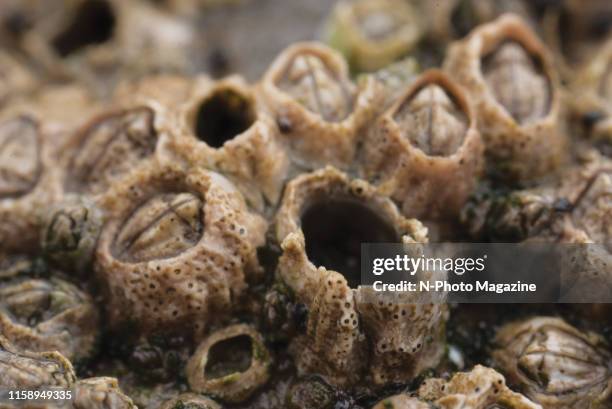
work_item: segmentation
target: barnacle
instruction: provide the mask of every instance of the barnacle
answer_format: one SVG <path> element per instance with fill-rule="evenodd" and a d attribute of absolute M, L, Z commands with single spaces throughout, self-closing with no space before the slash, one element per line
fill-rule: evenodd
<path fill-rule="evenodd" d="M 228 312 L 245 287 L 245 279 L 260 271 L 255 251 L 263 242 L 265 223 L 259 216 L 249 213 L 241 195 L 228 180 L 215 173 L 199 169 L 188 171 L 169 166 L 137 171 L 121 183 L 108 195 L 105 206 L 113 216 L 109 218 L 101 234 L 95 261 L 97 272 L 106 286 L 109 299 L 108 311 L 112 325 L 134 319 L 145 329 L 191 324 L 189 320 L 198 317 L 192 328 L 194 333 L 200 333 L 208 320 Z"/>
<path fill-rule="evenodd" d="M 366 1 L 362 0 L 357 2 L 341 1 L 337 3 L 327 23 L 326 32 L 327 42 L 342 52 L 354 71 L 373 71 L 383 67 L 410 52 L 419 40 L 423 32 L 416 8 L 408 2 L 393 0 L 384 0 Z"/>
<path fill-rule="evenodd" d="M 270 67 L 262 79 L 260 86 L 264 101 L 276 121 L 281 137 L 289 146 L 292 158 L 300 167 L 311 168 L 329 164 L 342 168 L 348 167 L 354 156 L 358 135 L 372 118 L 382 97 L 374 79 L 366 78 L 357 86 L 351 82 L 346 64 L 338 53 L 324 46 L 313 43 L 299 43 L 288 48 L 280 54 Z"/>
<path fill-rule="evenodd" d="M 198 394 L 189 393 L 185 393 L 164 403 L 160 409 L 175 409 L 179 408 L 190 409 L 219 409 L 222 407 L 220 405 L 209 398 Z"/>
<path fill-rule="evenodd" d="M 364 171 L 368 179 L 377 179 L 380 189 L 400 202 L 403 213 L 408 216 L 435 218 L 452 216 L 457 213 L 475 186 L 476 179 L 481 172 L 483 161 L 482 155 L 483 147 L 476 125 L 475 115 L 462 89 L 440 71 L 428 71 L 416 80 L 386 113 L 379 118 L 364 145 L 363 162 Z"/>
<path fill-rule="evenodd" d="M 287 394 L 286 400 L 286 404 L 289 409 L 329 409 L 333 408 L 335 402 L 334 389 L 320 378 L 316 377 L 309 377 L 299 380 L 294 383 Z"/>
<path fill-rule="evenodd" d="M 0 387 L 8 389 L 33 389 L 43 387 L 60 387 L 67 388 L 73 385 L 76 379 L 73 368 L 69 361 L 57 352 L 41 352 L 37 353 L 20 350 L 9 342 L 5 337 L 0 334 Z"/>
<path fill-rule="evenodd" d="M 556 168 L 562 160 L 565 153 L 565 139 L 561 125 L 561 114 L 562 102 L 558 77 L 545 47 L 528 27 L 517 16 L 504 15 L 493 22 L 480 26 L 472 31 L 469 36 L 451 46 L 445 60 L 444 67 L 446 71 L 464 85 L 475 105 L 475 110 L 478 114 L 478 126 L 486 146 L 486 153 L 492 168 L 501 179 L 532 179 L 547 173 Z"/>
<path fill-rule="evenodd" d="M 420 387 L 418 392 L 421 399 L 431 402 L 437 407 L 448 409 L 456 408 L 475 409 L 503 408 L 514 409 L 540 409 L 541 406 L 531 401 L 524 396 L 509 389 L 503 376 L 494 370 L 477 364 L 470 372 L 461 372 L 454 374 L 450 380 L 437 379 L 433 378 L 426 380 Z"/>
<path fill-rule="evenodd" d="M 35 89 L 37 82 L 33 74 L 17 60 L 7 53 L 0 52 L 0 106 L 2 106 L 12 99 L 18 98 L 28 95 Z"/>
<path fill-rule="evenodd" d="M 519 386 L 526 395 L 546 408 L 563 408 L 567 407 L 584 408 L 608 407 L 612 401 L 612 368 L 610 364 L 610 352 L 607 344 L 602 337 L 594 333 L 581 331 L 558 318 L 548 317 L 537 317 L 521 322 L 507 324 L 498 331 L 495 340 L 496 348 L 493 353 L 494 360 L 513 383 Z"/>
<path fill-rule="evenodd" d="M 399 394 L 387 398 L 381 401 L 375 405 L 372 409 L 428 409 L 430 406 L 422 401 L 419 400 L 406 394 Z"/>
<path fill-rule="evenodd" d="M 82 361 L 92 354 L 99 335 L 98 314 L 91 298 L 70 283 L 54 278 L 48 280 L 23 278 L 19 275 L 0 284 L 0 332 L 17 347 L 40 352 L 57 350 L 72 361 Z"/>
<path fill-rule="evenodd" d="M 210 394 L 228 402 L 240 402 L 252 395 L 255 390 L 267 382 L 269 377 L 270 355 L 264 343 L 263 338 L 254 328 L 245 324 L 237 324 L 219 330 L 209 335 L 199 346 L 187 365 L 187 377 L 192 390 L 202 393 Z"/>
<path fill-rule="evenodd" d="M 79 380 L 74 385 L 74 399 L 73 404 L 74 408 L 79 408 L 84 407 L 94 409 L 134 409 L 136 408 L 131 399 L 122 392 L 118 384 L 117 379 L 108 377 L 97 377 Z"/>

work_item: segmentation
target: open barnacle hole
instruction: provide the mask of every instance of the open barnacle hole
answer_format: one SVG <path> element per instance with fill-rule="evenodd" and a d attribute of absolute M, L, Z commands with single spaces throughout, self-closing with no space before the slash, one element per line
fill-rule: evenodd
<path fill-rule="evenodd" d="M 228 402 L 240 402 L 246 400 L 257 389 L 266 383 L 269 377 L 270 356 L 262 337 L 255 329 L 248 325 L 242 324 L 236 324 L 212 333 L 202 342 L 188 362 L 187 369 L 187 376 L 190 387 L 194 391 L 211 395 Z"/>
<path fill-rule="evenodd" d="M 30 192 L 38 183 L 42 171 L 40 137 L 37 123 L 29 117 L 22 116 L 3 122 L 0 126 L 0 199 L 20 197 Z"/>
<path fill-rule="evenodd" d="M 118 180 L 152 156 L 155 151 L 158 139 L 158 135 L 154 125 L 154 113 L 150 108 L 142 106 L 113 112 L 97 117 L 76 133 L 71 143 L 73 151 L 69 163 L 65 183 L 66 189 L 70 192 L 89 194 L 98 194 L 102 193 Z"/>

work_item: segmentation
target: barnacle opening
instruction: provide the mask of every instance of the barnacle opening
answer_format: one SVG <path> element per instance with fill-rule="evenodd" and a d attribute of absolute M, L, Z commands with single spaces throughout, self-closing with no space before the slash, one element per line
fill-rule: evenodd
<path fill-rule="evenodd" d="M 108 1 L 102 0 L 88 0 L 79 5 L 67 27 L 52 40 L 52 46 L 61 57 L 66 57 L 91 45 L 101 44 L 106 42 L 112 38 L 116 23 L 116 19 L 114 11 Z"/>
<path fill-rule="evenodd" d="M 361 281 L 360 262 L 360 251 L 362 243 L 386 242 L 398 242 L 399 238 L 395 228 L 386 220 L 365 204 L 355 200 L 339 198 L 335 199 L 327 198 L 311 204 L 304 211 L 301 217 L 301 226 L 305 237 L 307 257 L 317 266 L 323 266 L 343 274 L 351 288 L 359 287 Z"/>
<path fill-rule="evenodd" d="M 543 62 L 539 56 L 533 54 L 522 44 L 516 40 L 510 39 L 500 43 L 490 52 L 482 57 L 481 62 L 482 72 L 489 88 L 496 99 L 520 125 L 538 120 L 546 116 L 551 109 L 552 92 L 550 80 L 544 70 Z"/>
<path fill-rule="evenodd" d="M 478 19 L 472 3 L 468 0 L 459 0 L 450 13 L 450 22 L 456 36 L 459 38 L 463 37 L 469 33 L 478 23 Z"/>
<path fill-rule="evenodd" d="M 234 373 L 242 373 L 250 368 L 253 357 L 253 341 L 249 335 L 239 335 L 231 338 L 224 339 L 212 345 L 208 353 L 208 359 L 204 369 L 205 376 L 209 379 L 221 378 Z"/>
<path fill-rule="evenodd" d="M 229 88 L 223 88 L 215 91 L 201 102 L 196 112 L 194 125 L 196 137 L 214 148 L 218 148 L 224 145 L 225 142 L 230 140 L 250 128 L 256 119 L 256 116 L 253 99 L 246 95 L 236 90 Z"/>

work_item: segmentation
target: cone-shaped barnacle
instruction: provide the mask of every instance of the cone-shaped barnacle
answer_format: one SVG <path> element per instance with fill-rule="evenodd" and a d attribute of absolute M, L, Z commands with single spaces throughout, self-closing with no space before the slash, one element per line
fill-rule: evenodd
<path fill-rule="evenodd" d="M 560 319 L 552 317 L 536 317 L 523 322 L 511 323 L 501 328 L 495 338 L 496 348 L 492 354 L 496 363 L 512 383 L 517 385 L 529 397 L 548 409 L 567 408 L 587 409 L 601 407 L 609 407 L 612 402 L 612 373 L 611 358 L 608 345 L 601 336 L 591 332 L 581 331 Z"/>
<path fill-rule="evenodd" d="M 128 320 L 137 320 L 142 330 L 189 325 L 195 334 L 201 333 L 205 325 L 213 316 L 220 317 L 230 311 L 235 300 L 245 287 L 246 278 L 259 274 L 261 268 L 257 260 L 256 249 L 264 243 L 265 222 L 262 218 L 249 212 L 242 196 L 230 182 L 219 174 L 201 169 L 184 170 L 170 165 L 138 170 L 115 187 L 106 195 L 103 206 L 112 215 L 103 228 L 96 253 L 95 268 L 108 290 L 108 311 L 112 326 Z"/>
<path fill-rule="evenodd" d="M 175 409 L 179 408 L 190 409 L 221 409 L 221 406 L 213 400 L 207 397 L 198 394 L 190 393 L 184 393 L 163 403 L 160 409 Z"/>
<path fill-rule="evenodd" d="M 44 351 L 57 350 L 72 361 L 82 361 L 91 355 L 98 340 L 98 313 L 92 299 L 73 285 L 57 278 L 45 279 L 32 279 L 16 276 L 11 279 L 0 283 L 0 332 L 19 348 L 35 351 Z"/>
<path fill-rule="evenodd" d="M 42 352 L 38 353 L 26 351 L 21 351 L 0 334 L 0 387 L 8 389 L 32 389 L 44 387 L 60 387 L 67 388 L 72 386 L 76 379 L 73 367 L 69 361 L 62 355 L 58 352 Z"/>
<path fill-rule="evenodd" d="M 130 398 L 123 393 L 119 387 L 117 379 L 109 377 L 96 377 L 79 380 L 74 385 L 74 395 L 73 408 L 79 408 L 104 409 L 135 409 L 136 407 Z"/>
<path fill-rule="evenodd" d="M 295 354 L 299 371 L 303 373 L 318 372 L 334 384 L 349 384 L 356 381 L 367 362 L 367 348 L 364 342 L 364 331 L 373 333 L 372 344 L 385 344 L 381 337 L 398 335 L 403 323 L 417 319 L 414 314 L 404 314 L 396 320 L 385 324 L 394 327 L 376 334 L 378 308 L 374 305 L 371 315 L 368 311 L 368 297 L 363 296 L 363 304 L 358 305 L 360 290 L 359 252 L 361 242 L 426 242 L 426 229 L 416 219 L 405 219 L 389 198 L 378 194 L 376 188 L 359 179 L 351 179 L 345 174 L 330 167 L 300 176 L 288 183 L 276 222 L 276 235 L 283 251 L 277 267 L 277 278 L 290 288 L 297 300 L 308 308 L 307 332 L 293 341 L 290 350 Z M 405 349 L 404 361 L 407 371 L 398 376 L 405 380 L 423 368 L 418 352 L 425 350 L 422 338 L 427 337 L 438 341 L 438 330 L 445 320 L 444 306 L 429 308 L 411 310 L 418 316 L 419 323 L 413 322 L 411 334 L 406 334 L 406 339 L 399 339 L 385 352 L 394 352 L 395 345 Z M 366 314 L 364 329 L 359 322 L 359 313 Z M 372 365 L 375 375 L 382 373 L 380 365 Z M 379 383 L 395 380 L 395 372 L 391 379 L 376 378 Z M 437 347 L 435 352 L 426 359 L 433 359 L 439 356 Z M 380 355 L 374 351 L 375 359 Z"/>
<path fill-rule="evenodd" d="M 458 372 L 448 381 L 437 378 L 430 378 L 421 385 L 418 392 L 420 398 L 429 402 L 437 408 L 450 409 L 458 408 L 473 409 L 495 409 L 499 408 L 510 409 L 543 409 L 540 405 L 531 401 L 526 397 L 509 389 L 503 376 L 494 370 L 477 364 L 470 372 Z"/>
<path fill-rule="evenodd" d="M 376 179 L 380 189 L 400 203 L 403 213 L 411 218 L 425 216 L 434 219 L 456 215 L 474 188 L 483 166 L 483 146 L 476 125 L 476 118 L 463 90 L 439 70 L 431 70 L 419 77 L 395 103 L 390 109 L 377 120 L 364 144 L 363 155 L 363 166 L 367 179 Z"/>
<path fill-rule="evenodd" d="M 560 125 L 561 121 L 562 96 L 560 90 L 558 77 L 546 48 L 524 22 L 514 15 L 503 15 L 493 22 L 477 27 L 465 39 L 455 43 L 450 47 L 444 65 L 446 71 L 464 85 L 475 105 L 475 110 L 478 114 L 478 126 L 486 146 L 486 154 L 495 175 L 506 180 L 523 180 L 536 178 L 556 168 L 564 157 L 566 141 Z"/>
<path fill-rule="evenodd" d="M 190 388 L 194 391 L 211 395 L 227 402 L 240 402 L 252 395 L 254 391 L 266 383 L 270 375 L 269 370 L 271 358 L 262 336 L 251 326 L 244 324 L 236 324 L 214 332 L 207 337 L 198 347 L 196 351 L 187 364 L 187 376 Z"/>
<path fill-rule="evenodd" d="M 406 394 L 399 394 L 384 399 L 376 404 L 372 409 L 428 409 L 431 407 L 424 402 L 417 399 Z"/>
<path fill-rule="evenodd" d="M 265 112 L 253 88 L 241 77 L 233 76 L 213 83 L 206 78 L 199 78 L 194 81 L 191 94 L 175 113 L 177 136 L 169 141 L 168 146 L 173 153 L 185 157 L 192 163 L 219 171 L 232 180 L 245 195 L 250 204 L 261 211 L 265 203 L 277 204 L 288 171 L 289 160 L 284 148 L 277 136 L 276 126 L 271 116 Z"/>
<path fill-rule="evenodd" d="M 327 164 L 342 168 L 348 167 L 354 157 L 358 135 L 372 118 L 382 97 L 380 90 L 373 78 L 366 78 L 357 86 L 351 82 L 346 63 L 338 53 L 322 45 L 315 43 L 299 43 L 288 48 L 280 54 L 265 74 L 260 85 L 264 99 L 277 124 L 280 135 L 289 145 L 292 158 L 298 167 L 310 169 Z"/>
<path fill-rule="evenodd" d="M 383 67 L 410 52 L 419 40 L 423 32 L 422 22 L 414 6 L 408 2 L 400 0 L 359 0 L 357 1 L 341 1 L 336 4 L 327 24 L 325 36 L 328 43 L 342 52 L 354 71 L 373 71 Z"/>

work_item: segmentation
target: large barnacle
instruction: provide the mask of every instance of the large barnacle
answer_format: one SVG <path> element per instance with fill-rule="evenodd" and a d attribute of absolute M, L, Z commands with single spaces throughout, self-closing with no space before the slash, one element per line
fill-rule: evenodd
<path fill-rule="evenodd" d="M 537 317 L 526 321 L 508 324 L 501 328 L 495 338 L 496 349 L 493 353 L 494 360 L 511 382 L 517 385 L 529 397 L 548 409 L 570 407 L 580 409 L 607 407 L 612 403 L 612 373 L 611 358 L 607 343 L 597 334 L 578 330 L 560 319 L 549 317 Z"/>
<path fill-rule="evenodd" d="M 205 396 L 197 394 L 191 393 L 186 393 L 180 395 L 165 402 L 161 407 L 161 409 L 176 409 L 180 408 L 185 409 L 221 409 L 220 405 L 211 399 Z"/>
<path fill-rule="evenodd" d="M 478 114 L 478 125 L 485 143 L 487 156 L 492 169 L 503 179 L 531 179 L 542 175 L 556 168 L 565 154 L 565 139 L 560 125 L 561 99 L 558 76 L 554 69 L 547 50 L 525 23 L 514 15 L 505 15 L 492 22 L 478 27 L 467 37 L 451 46 L 444 65 L 446 71 L 464 85 L 475 105 L 475 110 Z"/>
<path fill-rule="evenodd" d="M 228 402 L 238 402 L 243 401 L 252 395 L 254 391 L 266 383 L 270 375 L 269 368 L 271 361 L 270 355 L 264 343 L 263 337 L 253 328 L 244 324 L 237 324 L 212 333 L 201 343 L 187 365 L 187 376 L 191 389 L 197 392 L 209 394 Z"/>
<path fill-rule="evenodd" d="M 119 387 L 117 379 L 108 377 L 98 377 L 94 378 L 89 378 L 80 380 L 74 384 L 74 395 L 73 408 L 104 409 L 135 409 L 136 407 L 130 398 L 124 394 Z"/>
<path fill-rule="evenodd" d="M 470 372 L 461 372 L 454 374 L 450 380 L 431 378 L 425 381 L 420 387 L 418 393 L 420 398 L 431 403 L 437 408 L 450 409 L 458 408 L 471 409 L 491 409 L 495 408 L 516 409 L 541 409 L 541 406 L 531 401 L 524 396 L 509 389 L 503 376 L 494 370 L 477 364 Z"/>
<path fill-rule="evenodd" d="M 415 304 L 415 299 L 404 299 L 399 303 L 380 305 L 365 288 L 360 287 L 359 252 L 361 243 L 426 241 L 426 229 L 416 220 L 403 218 L 393 203 L 387 197 L 379 195 L 374 187 L 359 179 L 352 179 L 331 167 L 295 178 L 288 184 L 276 222 L 276 235 L 283 252 L 278 264 L 277 276 L 308 309 L 307 332 L 293 341 L 290 348 L 297 361 L 298 369 L 303 373 L 318 372 L 335 384 L 351 384 L 368 368 L 376 383 L 382 384 L 409 380 L 426 368 L 435 365 L 442 352 L 442 330 L 446 317 L 445 304 Z"/>
<path fill-rule="evenodd" d="M 417 217 L 425 216 L 432 219 L 451 216 L 457 213 L 475 186 L 476 179 L 481 171 L 483 163 L 482 155 L 483 147 L 476 125 L 475 115 L 463 91 L 444 74 L 437 71 L 429 71 L 416 80 L 387 112 L 379 118 L 365 144 L 363 162 L 366 175 L 369 179 L 376 179 L 381 189 L 400 202 L 403 213 L 408 216 Z"/>
<path fill-rule="evenodd" d="M 263 77 L 261 84 L 262 93 L 267 105 L 274 116 L 281 136 L 287 141 L 291 149 L 292 157 L 300 166 L 310 168 L 325 164 L 332 164 L 339 167 L 348 167 L 354 155 L 358 135 L 372 118 L 377 108 L 377 101 L 382 98 L 373 79 L 368 78 L 357 87 L 351 82 L 346 63 L 339 54 L 328 48 L 314 43 L 303 43 L 291 46 L 279 55 Z"/>
<path fill-rule="evenodd" d="M 48 280 L 23 278 L 17 276 L 0 284 L 0 332 L 19 348 L 40 352 L 56 350 L 71 360 L 78 361 L 88 358 L 91 354 L 97 341 L 99 328 L 98 314 L 91 298 L 72 285 L 55 277 Z"/>
<path fill-rule="evenodd" d="M 0 387 L 7 389 L 33 389 L 45 387 L 56 387 L 67 388 L 72 386 L 76 379 L 73 368 L 69 361 L 57 352 L 41 352 L 37 353 L 25 351 L 21 351 L 7 340 L 4 336 L 0 335 Z"/>
<path fill-rule="evenodd" d="M 422 34 L 422 29 L 417 10 L 408 2 L 393 0 L 378 0 L 372 1 L 362 0 L 357 2 L 343 1 L 338 2 L 333 11 L 326 31 L 327 41 L 334 47 L 341 51 L 353 69 L 357 71 L 372 71 L 383 67 L 410 52 L 419 40 Z"/>
<path fill-rule="evenodd" d="M 244 291 L 246 278 L 260 271 L 255 249 L 262 244 L 266 223 L 259 217 L 249 212 L 241 195 L 228 180 L 213 172 L 197 169 L 185 171 L 170 166 L 153 169 L 141 169 L 117 186 L 106 198 L 105 206 L 112 215 L 102 230 L 96 256 L 96 269 L 107 290 L 110 321 L 113 326 L 136 319 L 140 328 L 145 329 L 189 325 L 194 333 L 201 333 L 208 321 L 215 317 L 219 318 L 230 311 L 234 301 Z"/>

